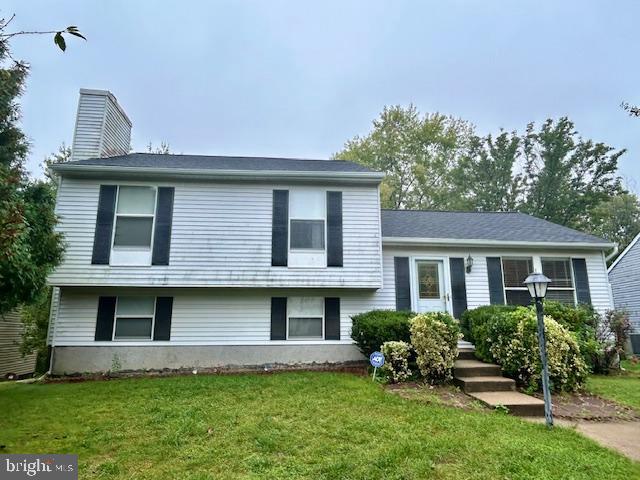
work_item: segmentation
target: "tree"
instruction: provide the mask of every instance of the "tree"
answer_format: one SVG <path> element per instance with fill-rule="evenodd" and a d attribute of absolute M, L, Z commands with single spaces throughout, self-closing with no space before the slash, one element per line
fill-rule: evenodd
<path fill-rule="evenodd" d="M 387 174 L 381 185 L 381 201 L 383 208 L 440 209 L 449 208 L 459 200 L 450 194 L 455 186 L 450 172 L 456 167 L 472 139 L 473 127 L 467 122 L 437 113 L 421 116 L 413 105 L 406 108 L 399 106 L 385 107 L 379 118 L 373 121 L 373 129 L 367 136 L 354 138 L 346 142 L 342 151 L 334 155 L 335 159 L 350 160 Z"/>
<path fill-rule="evenodd" d="M 602 202 L 591 210 L 589 224 L 589 231 L 619 245 L 621 251 L 631 242 L 640 231 L 640 201 L 636 195 L 629 193 L 623 193 Z"/>
<path fill-rule="evenodd" d="M 533 123 L 529 124 L 523 139 L 524 165 L 524 200 L 521 210 L 540 218 L 571 227 L 582 228 L 588 224 L 588 212 L 603 201 L 622 192 L 621 179 L 616 175 L 618 160 L 625 150 L 614 151 L 613 147 L 580 138 L 574 128 L 574 123 L 564 116 L 555 122 L 548 118 L 537 131 Z"/>
<path fill-rule="evenodd" d="M 467 155 L 462 160 L 459 166 L 453 173 L 457 187 L 457 194 L 465 200 L 460 204 L 462 208 L 469 210 L 488 211 L 513 211 L 517 208 L 522 192 L 522 175 L 514 173 L 521 155 L 521 140 L 515 132 L 501 132 L 498 136 L 474 137 Z"/>
<path fill-rule="evenodd" d="M 631 116 L 640 117 L 640 107 L 630 104 L 626 102 L 622 102 L 620 106 L 624 110 Z"/>
<path fill-rule="evenodd" d="M 171 152 L 170 144 L 167 142 L 163 140 L 160 144 L 159 146 L 155 147 L 151 141 L 148 143 L 147 147 L 147 151 L 148 153 L 159 154 L 170 154 Z"/>
<path fill-rule="evenodd" d="M 47 274 L 61 261 L 63 249 L 61 236 L 54 230 L 56 219 L 54 213 L 55 196 L 52 186 L 44 182 L 30 180 L 23 169 L 29 147 L 28 141 L 18 125 L 20 112 L 18 100 L 23 91 L 29 66 L 12 58 L 9 51 L 8 40 L 17 36 L 47 33 L 53 33 L 56 45 L 62 50 L 66 48 L 63 33 L 81 37 L 76 27 L 69 27 L 62 31 L 41 32 L 37 31 L 24 31 L 7 33 L 7 27 L 13 19 L 13 15 L 9 20 L 0 19 L 0 107 L 0 314 L 7 312 L 22 304 L 28 304 L 34 301 L 45 287 Z"/>
<path fill-rule="evenodd" d="M 71 147 L 68 147 L 63 141 L 58 148 L 58 152 L 54 152 L 44 158 L 42 166 L 45 175 L 52 183 L 55 179 L 55 176 L 51 170 L 51 167 L 56 164 L 63 163 L 67 162 L 71 160 L 72 151 Z"/>
<path fill-rule="evenodd" d="M 24 30 L 13 32 L 7 32 L 7 29 L 15 18 L 15 14 L 8 18 L 9 19 L 0 18 L 0 44 L 7 46 L 10 39 L 20 36 L 45 35 L 53 35 L 54 44 L 61 50 L 64 52 L 66 49 L 66 41 L 64 35 L 67 34 L 87 40 L 79 31 L 77 26 L 69 26 L 61 30 L 49 30 L 45 31 L 39 30 Z M 11 58 L 10 53 L 5 54 Z"/>

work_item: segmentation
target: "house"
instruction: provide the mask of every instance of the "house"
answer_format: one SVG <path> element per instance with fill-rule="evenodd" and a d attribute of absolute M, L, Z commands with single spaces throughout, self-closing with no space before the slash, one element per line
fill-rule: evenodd
<path fill-rule="evenodd" d="M 341 363 L 364 359 L 350 338 L 351 315 L 373 309 L 411 309 L 417 311 L 447 311 L 458 317 L 465 309 L 492 303 L 529 304 L 529 296 L 522 282 L 528 273 L 539 269 L 553 280 L 548 296 L 569 303 L 591 303 L 601 311 L 612 307 L 604 253 L 614 246 L 601 239 L 519 213 L 475 213 L 380 210 L 379 185 L 384 175 L 352 162 L 340 161 L 132 153 L 112 140 L 129 138 L 131 123 L 109 92 L 82 90 L 74 143 L 84 147 L 73 161 L 53 167 L 59 179 L 57 210 L 67 246 L 64 262 L 48 278 L 54 290 L 49 340 L 53 348 L 53 374 L 114 370 Z M 113 156 L 100 158 L 105 150 Z"/>
<path fill-rule="evenodd" d="M 631 325 L 632 325 L 631 346 L 633 353 L 640 354 L 640 232 L 620 255 L 616 259 L 611 265 L 608 270 L 609 279 L 612 289 L 614 304 L 616 309 L 625 309 L 629 312 Z"/>
<path fill-rule="evenodd" d="M 27 376 L 34 373 L 36 365 L 37 353 L 23 355 L 21 349 L 22 338 L 25 328 L 20 315 L 20 310 L 17 309 L 5 314 L 0 314 L 0 380 L 17 378 Z"/>

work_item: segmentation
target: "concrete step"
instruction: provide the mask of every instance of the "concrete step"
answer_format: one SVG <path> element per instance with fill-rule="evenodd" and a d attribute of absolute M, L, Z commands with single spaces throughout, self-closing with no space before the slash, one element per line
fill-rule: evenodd
<path fill-rule="evenodd" d="M 454 364 L 454 377 L 463 377 L 486 376 L 501 376 L 501 370 L 498 365 L 486 363 L 476 360 L 457 360 Z"/>
<path fill-rule="evenodd" d="M 454 383 L 462 389 L 465 393 L 478 392 L 505 391 L 515 391 L 515 381 L 511 379 L 499 376 L 475 376 L 473 377 L 454 377 Z"/>
<path fill-rule="evenodd" d="M 458 352 L 458 359 L 461 360 L 474 360 L 476 359 L 475 354 L 473 349 L 468 349 L 464 348 L 466 349 L 459 349 Z"/>
<path fill-rule="evenodd" d="M 477 392 L 469 393 L 470 396 L 478 400 L 492 408 L 494 408 L 500 405 L 506 407 L 511 414 L 518 416 L 544 416 L 544 401 L 519 392 L 511 391 L 503 391 L 501 392 Z"/>

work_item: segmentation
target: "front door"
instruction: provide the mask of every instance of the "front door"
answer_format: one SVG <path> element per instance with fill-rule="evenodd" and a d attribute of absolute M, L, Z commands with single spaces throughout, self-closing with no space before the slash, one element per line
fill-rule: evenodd
<path fill-rule="evenodd" d="M 446 294 L 445 290 L 443 262 L 439 260 L 416 260 L 417 300 L 417 311 L 421 313 L 424 312 L 446 312 Z"/>

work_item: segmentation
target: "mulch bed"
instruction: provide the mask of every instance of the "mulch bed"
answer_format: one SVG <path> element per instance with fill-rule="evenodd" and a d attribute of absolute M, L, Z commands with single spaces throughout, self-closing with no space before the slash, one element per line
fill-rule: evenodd
<path fill-rule="evenodd" d="M 552 395 L 553 416 L 570 420 L 577 420 L 603 422 L 640 420 L 640 413 L 631 408 L 589 393 L 574 393 L 566 394 Z M 543 395 L 537 393 L 532 396 L 542 399 Z"/>
<path fill-rule="evenodd" d="M 412 382 L 386 385 L 387 391 L 391 393 L 396 394 L 406 399 L 418 401 L 431 404 L 443 405 L 468 410 L 488 410 L 482 403 L 462 392 L 458 387 L 451 385 L 444 385 L 432 386 L 424 383 Z"/>

